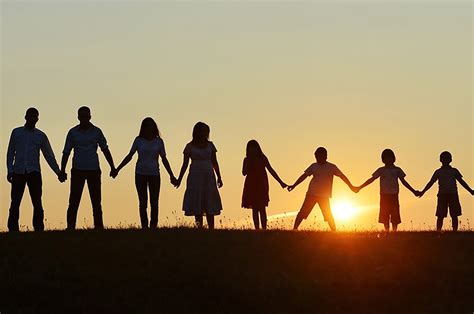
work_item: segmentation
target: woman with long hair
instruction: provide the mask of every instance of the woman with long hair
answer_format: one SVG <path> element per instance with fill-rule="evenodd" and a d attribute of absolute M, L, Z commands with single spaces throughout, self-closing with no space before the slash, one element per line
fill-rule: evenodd
<path fill-rule="evenodd" d="M 151 117 L 146 117 L 142 122 L 139 134 L 135 139 L 129 153 L 123 160 L 116 170 L 111 172 L 111 176 L 115 178 L 123 167 L 125 167 L 132 159 L 135 153 L 138 152 L 138 158 L 135 170 L 135 183 L 139 200 L 139 209 L 141 225 L 143 229 L 149 228 L 157 228 L 158 224 L 158 207 L 160 187 L 161 181 L 158 160 L 161 156 L 161 160 L 170 177 L 171 183 L 175 185 L 176 181 L 166 156 L 165 146 L 156 123 Z M 150 204 L 151 208 L 150 217 L 150 223 L 148 223 L 147 207 L 148 199 L 148 195 L 147 190 L 149 190 Z"/>
<path fill-rule="evenodd" d="M 244 158 L 243 165 L 242 174 L 246 176 L 244 186 L 242 198 L 242 207 L 245 208 L 252 209 L 252 215 L 255 229 L 260 229 L 260 222 L 263 230 L 267 228 L 267 219 L 266 208 L 269 203 L 269 184 L 266 169 L 278 181 L 283 189 L 287 186 L 280 178 L 276 172 L 272 167 L 268 159 L 263 152 L 259 144 L 256 140 L 251 140 L 247 143 L 246 152 L 246 157 Z"/>
<path fill-rule="evenodd" d="M 187 144 L 183 152 L 183 162 L 180 173 L 175 186 L 178 188 L 189 165 L 189 160 L 191 160 L 185 193 L 183 201 L 183 210 L 186 216 L 194 216 L 198 228 L 203 228 L 203 217 L 205 214 L 209 229 L 214 229 L 214 216 L 219 215 L 222 208 L 221 198 L 217 189 L 223 186 L 219 166 L 216 155 L 217 150 L 213 143 L 209 140 L 210 129 L 208 125 L 202 122 L 197 122 L 193 129 L 192 141 Z"/>

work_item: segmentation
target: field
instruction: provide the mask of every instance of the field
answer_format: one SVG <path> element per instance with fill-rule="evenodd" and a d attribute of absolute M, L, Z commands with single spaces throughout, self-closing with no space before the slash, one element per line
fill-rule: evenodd
<path fill-rule="evenodd" d="M 340 233 L 275 231 L 263 232 L 227 230 L 207 231 L 188 229 L 161 229 L 156 231 L 122 230 L 62 232 L 56 231 L 40 233 L 0 234 L 0 314 L 16 313 L 274 313 L 474 313 L 474 232 L 436 234 L 428 232 L 404 232 L 383 237 L 376 233 Z"/>

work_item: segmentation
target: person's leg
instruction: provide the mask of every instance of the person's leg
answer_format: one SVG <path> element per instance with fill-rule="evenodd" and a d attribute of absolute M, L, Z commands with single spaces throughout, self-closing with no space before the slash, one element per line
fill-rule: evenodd
<path fill-rule="evenodd" d="M 437 224 L 436 222 L 437 227 L 437 231 L 440 231 L 438 232 L 442 231 L 443 224 L 444 218 L 445 217 L 437 217 Z"/>
<path fill-rule="evenodd" d="M 252 215 L 255 229 L 258 230 L 260 229 L 259 216 L 259 212 L 257 208 L 253 207 L 252 210 Z"/>
<path fill-rule="evenodd" d="M 158 224 L 159 210 L 159 205 L 160 181 L 160 176 L 151 176 L 150 175 L 148 185 L 149 183 L 150 203 L 151 210 L 150 219 L 150 228 L 157 228 Z"/>
<path fill-rule="evenodd" d="M 453 217 L 452 218 L 452 227 L 453 231 L 456 231 L 454 232 L 458 231 L 458 227 L 459 223 L 458 218 L 459 217 L 455 216 Z"/>
<path fill-rule="evenodd" d="M 200 215 L 195 215 L 195 220 L 197 228 L 199 229 L 203 228 L 203 216 L 202 214 Z"/>
<path fill-rule="evenodd" d="M 208 214 L 207 213 L 206 218 L 208 224 L 208 228 L 211 230 L 213 230 L 215 228 L 215 224 L 214 221 L 215 223 L 214 215 Z"/>
<path fill-rule="evenodd" d="M 93 210 L 94 228 L 97 229 L 104 229 L 101 201 L 101 170 L 96 170 L 98 171 L 93 171 L 89 172 L 87 178 L 87 182 Z"/>
<path fill-rule="evenodd" d="M 293 230 L 297 230 L 302 221 L 307 218 L 316 203 L 316 198 L 308 195 L 306 195 L 303 203 L 302 206 L 295 219 Z"/>
<path fill-rule="evenodd" d="M 262 228 L 264 230 L 268 229 L 267 228 L 267 217 L 266 208 L 264 207 L 263 206 L 260 210 L 260 216 Z"/>
<path fill-rule="evenodd" d="M 390 230 L 390 225 L 387 221 L 387 223 L 384 223 L 384 230 L 385 232 L 389 232 Z"/>
<path fill-rule="evenodd" d="M 319 206 L 322 212 L 324 219 L 328 224 L 331 230 L 332 231 L 336 231 L 336 226 L 334 218 L 331 210 L 330 203 L 329 199 L 328 198 L 318 199 Z"/>
<path fill-rule="evenodd" d="M 42 180 L 40 172 L 33 172 L 26 175 L 29 192 L 30 196 L 33 206 L 33 226 L 35 231 L 44 231 L 44 212 L 42 204 Z"/>
<path fill-rule="evenodd" d="M 148 228 L 147 204 L 147 183 L 146 176 L 145 176 L 137 174 L 135 176 L 135 184 L 138 196 L 139 202 L 139 213 L 141 224 L 142 229 Z"/>
<path fill-rule="evenodd" d="M 396 232 L 398 228 L 398 224 L 396 223 L 392 223 L 392 229 L 395 233 Z"/>
<path fill-rule="evenodd" d="M 389 203 L 385 194 L 380 194 L 379 213 L 378 222 L 383 224 L 384 226 L 384 231 L 389 233 L 390 229 L 390 220 Z"/>
<path fill-rule="evenodd" d="M 77 214 L 85 182 L 85 175 L 81 170 L 73 169 L 71 171 L 71 181 L 70 188 L 69 205 L 67 211 L 67 230 L 74 230 L 76 226 Z"/>
<path fill-rule="evenodd" d="M 10 232 L 15 232 L 19 231 L 19 209 L 24 192 L 26 183 L 26 175 L 13 174 L 11 186 L 11 205 L 10 205 L 8 221 L 7 225 Z"/>
<path fill-rule="evenodd" d="M 436 214 L 437 218 L 437 231 L 442 231 L 443 223 L 444 218 L 447 217 L 448 209 L 448 196 L 445 194 L 440 194 L 438 195 L 437 204 Z"/>

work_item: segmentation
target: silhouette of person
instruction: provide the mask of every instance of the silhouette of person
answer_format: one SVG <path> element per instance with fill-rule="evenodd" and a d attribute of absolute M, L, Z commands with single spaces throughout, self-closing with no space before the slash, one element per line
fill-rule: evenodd
<path fill-rule="evenodd" d="M 159 130 L 157 124 L 151 117 L 147 117 L 142 122 L 139 134 L 135 139 L 129 153 L 120 164 L 115 171 L 111 170 L 111 176 L 114 178 L 119 174 L 120 170 L 128 164 L 132 159 L 134 154 L 138 152 L 138 159 L 135 169 L 135 183 L 139 201 L 139 211 L 142 229 L 151 228 L 157 228 L 158 224 L 158 206 L 161 180 L 158 160 L 160 156 L 163 164 L 169 175 L 172 184 L 176 184 L 176 179 L 174 176 L 167 158 L 165 148 L 164 142 L 160 136 Z M 151 211 L 150 212 L 150 224 L 148 224 L 147 206 L 148 198 L 147 188 L 149 190 Z"/>
<path fill-rule="evenodd" d="M 403 170 L 395 165 L 396 158 L 394 152 L 390 149 L 386 149 L 382 152 L 381 157 L 382 161 L 385 165 L 376 170 L 369 179 L 360 186 L 355 188 L 355 192 L 356 192 L 372 183 L 377 179 L 380 178 L 380 200 L 379 223 L 382 223 L 386 232 L 390 231 L 390 224 L 391 222 L 393 231 L 397 231 L 398 226 L 401 222 L 399 200 L 399 181 L 409 190 L 415 195 L 418 196 L 419 192 L 414 190 L 405 179 L 406 175 Z"/>
<path fill-rule="evenodd" d="M 39 111 L 35 108 L 28 108 L 25 115 L 25 122 L 24 126 L 13 129 L 9 142 L 7 152 L 7 168 L 8 172 L 7 179 L 11 184 L 11 203 L 9 211 L 8 224 L 8 228 L 10 232 L 15 232 L 19 231 L 19 209 L 26 185 L 27 185 L 33 206 L 33 227 L 35 231 L 44 231 L 44 212 L 42 204 L 42 179 L 39 159 L 41 151 L 51 169 L 55 172 L 60 182 L 66 181 L 66 175 L 61 173 L 53 151 L 45 133 L 35 127 L 39 119 Z"/>
<path fill-rule="evenodd" d="M 438 180 L 439 190 L 437 197 L 437 207 L 436 211 L 437 221 L 437 232 L 442 230 L 444 218 L 447 217 L 448 209 L 452 220 L 452 227 L 453 231 L 458 231 L 458 217 L 462 215 L 461 205 L 459 199 L 456 181 L 457 181 L 468 191 L 474 196 L 474 191 L 463 179 L 461 173 L 450 165 L 452 161 L 452 156 L 450 152 L 445 151 L 440 154 L 440 161 L 443 165 L 435 171 L 432 177 L 423 190 L 419 193 L 419 197 L 422 197 L 432 186 Z"/>
<path fill-rule="evenodd" d="M 332 191 L 333 177 L 338 176 L 353 190 L 354 188 L 346 176 L 341 172 L 337 166 L 327 161 L 327 150 L 323 147 L 318 147 L 315 152 L 316 163 L 311 164 L 297 180 L 294 184 L 288 187 L 288 190 L 291 191 L 309 176 L 313 176 L 310 182 L 306 196 L 301 208 L 296 217 L 294 224 L 294 229 L 296 230 L 304 219 L 308 217 L 316 203 L 318 203 L 323 215 L 324 219 L 328 224 L 332 231 L 336 231 L 336 226 L 330 206 L 330 199 L 332 196 Z"/>
<path fill-rule="evenodd" d="M 187 184 L 183 202 L 183 210 L 186 216 L 194 216 L 198 228 L 203 228 L 203 216 L 205 214 L 209 229 L 214 229 L 214 216 L 219 215 L 222 209 L 222 204 L 218 189 L 223 186 L 219 166 L 216 155 L 217 150 L 213 143 L 209 140 L 210 129 L 208 125 L 202 122 L 197 122 L 193 129 L 192 141 L 186 145 L 183 154 L 183 162 L 179 176 L 175 185 L 178 188 L 188 167 L 190 158 L 191 163 L 187 180 Z M 215 176 L 217 174 L 217 182 Z"/>
<path fill-rule="evenodd" d="M 77 214 L 85 182 L 87 182 L 93 210 L 94 225 L 95 229 L 103 229 L 103 222 L 101 200 L 101 173 L 97 151 L 97 147 L 100 147 L 104 155 L 112 170 L 115 170 L 113 159 L 108 147 L 106 139 L 100 128 L 91 123 L 91 112 L 88 107 L 83 106 L 78 109 L 78 119 L 81 123 L 69 130 L 66 138 L 61 165 L 61 172 L 64 174 L 71 151 L 74 150 L 71 173 L 71 182 L 69 204 L 67 211 L 67 230 L 74 230 L 76 226 Z"/>
<path fill-rule="evenodd" d="M 287 186 L 280 178 L 276 172 L 272 167 L 268 159 L 264 154 L 259 144 L 256 140 L 251 140 L 247 143 L 246 152 L 246 157 L 244 158 L 243 165 L 242 174 L 246 176 L 243 190 L 242 201 L 242 207 L 252 209 L 252 214 L 254 225 L 256 230 L 260 229 L 260 222 L 261 220 L 262 229 L 267 229 L 267 219 L 266 208 L 269 202 L 269 184 L 266 169 L 279 182 L 283 189 L 287 187 Z"/>

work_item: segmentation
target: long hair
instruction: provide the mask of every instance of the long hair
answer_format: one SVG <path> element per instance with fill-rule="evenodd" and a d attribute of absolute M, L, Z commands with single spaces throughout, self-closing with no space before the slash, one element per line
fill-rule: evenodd
<path fill-rule="evenodd" d="M 251 140 L 247 143 L 246 150 L 246 157 L 249 159 L 254 160 L 258 158 L 260 159 L 264 159 L 264 154 L 259 144 L 256 140 Z"/>
<path fill-rule="evenodd" d="M 144 119 L 143 120 L 141 124 L 140 131 L 138 136 L 144 138 L 160 138 L 160 133 L 157 125 L 153 118 L 149 117 L 148 117 Z"/>
<path fill-rule="evenodd" d="M 206 141 L 209 139 L 210 127 L 206 124 L 202 122 L 197 122 L 194 127 L 193 129 L 192 136 L 192 143 L 195 144 Z"/>

